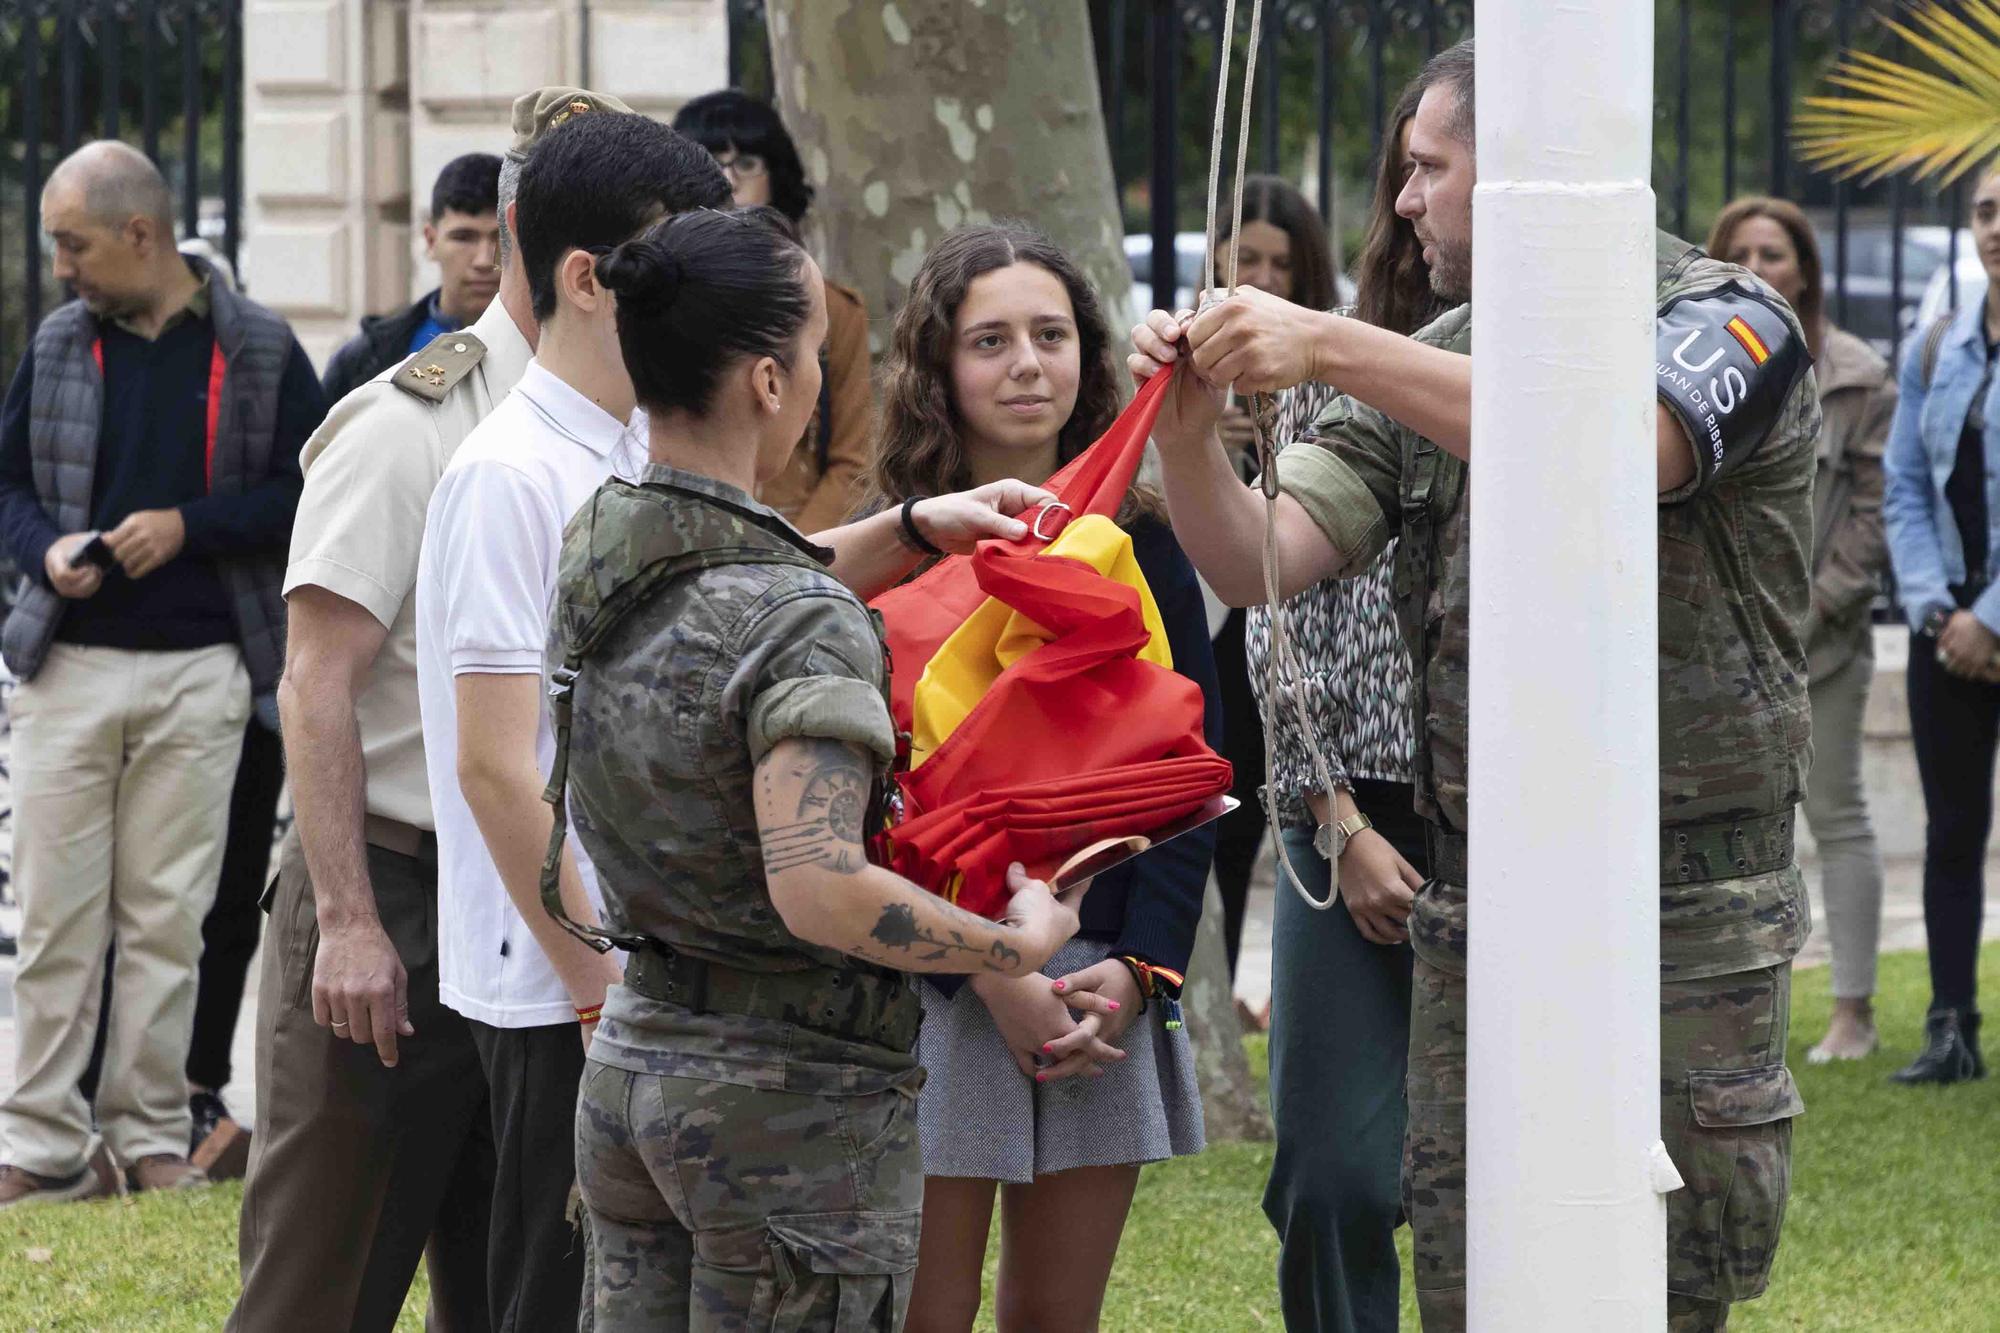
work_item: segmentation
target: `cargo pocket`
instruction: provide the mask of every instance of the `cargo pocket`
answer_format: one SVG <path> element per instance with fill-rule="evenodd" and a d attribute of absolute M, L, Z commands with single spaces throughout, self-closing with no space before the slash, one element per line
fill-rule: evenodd
<path fill-rule="evenodd" d="M 1790 1071 L 1782 1062 L 1745 1070 L 1690 1071 L 1688 1115 L 1680 1143 L 1669 1146 L 1686 1187 L 1669 1195 L 1669 1290 L 1685 1295 L 1726 1302 L 1750 1299 L 1763 1293 L 1779 1241 L 1789 1190 L 1792 1119 L 1805 1110 Z"/>
<path fill-rule="evenodd" d="M 898 1212 L 851 1212 L 770 1216 L 766 1223 L 773 1263 L 775 1307 L 770 1327 L 776 1333 L 796 1330 L 835 1333 L 891 1333 L 904 1325 L 917 1256 L 921 1208 Z"/>

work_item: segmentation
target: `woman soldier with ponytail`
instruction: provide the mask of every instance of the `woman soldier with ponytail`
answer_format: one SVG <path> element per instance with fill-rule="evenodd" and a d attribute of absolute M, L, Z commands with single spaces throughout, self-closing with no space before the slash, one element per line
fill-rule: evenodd
<path fill-rule="evenodd" d="M 905 972 L 1032 974 L 1077 928 L 1076 908 L 1014 868 L 1012 905 L 999 923 L 970 915 L 866 860 L 877 791 L 896 753 L 881 643 L 861 599 L 912 569 L 923 546 L 966 552 L 980 537 L 1023 535 L 1012 515 L 1045 495 L 1013 481 L 880 514 L 810 541 L 751 496 L 785 466 L 817 399 L 826 316 L 820 272 L 768 208 L 673 216 L 599 260 L 598 276 L 617 296 L 620 346 L 649 423 L 650 463 L 638 484 L 612 481 L 575 517 L 566 536 L 551 655 L 560 725 L 554 785 L 600 875 L 609 938 L 631 951 L 623 984 L 610 989 L 582 1083 L 576 1137 L 578 1179 L 596 1244 L 595 1322 L 601 1333 L 644 1328 L 900 1329 L 916 1261 L 923 1182 L 912 1106 L 922 1076 L 910 1052 L 920 1006 Z"/>

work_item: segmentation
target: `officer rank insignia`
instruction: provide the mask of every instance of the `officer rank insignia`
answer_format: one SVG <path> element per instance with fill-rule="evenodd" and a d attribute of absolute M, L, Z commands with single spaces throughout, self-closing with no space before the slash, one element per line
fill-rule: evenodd
<path fill-rule="evenodd" d="M 446 383 L 446 372 L 443 366 L 434 363 L 420 367 L 412 367 L 411 372 L 412 377 L 422 379 L 432 387 L 443 388 Z"/>

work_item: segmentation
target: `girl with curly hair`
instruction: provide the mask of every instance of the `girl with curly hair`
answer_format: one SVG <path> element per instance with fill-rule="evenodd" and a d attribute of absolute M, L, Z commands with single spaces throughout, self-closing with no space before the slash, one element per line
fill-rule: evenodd
<path fill-rule="evenodd" d="M 973 1327 L 997 1188 L 1000 1196 L 1001 1246 L 996 1298 L 1000 1328 L 1094 1329 L 1141 1164 L 1199 1151 L 1204 1141 L 1192 1053 L 1169 1000 L 1192 946 L 1213 850 L 1213 826 L 1168 842 L 1098 877 L 1081 906 L 1081 929 L 1038 975 L 1008 981 L 924 982 L 918 1056 L 929 1073 L 917 1107 L 926 1182 L 921 1248 L 908 1328 L 916 1333 Z M 1012 224 L 955 230 L 930 252 L 897 319 L 885 375 L 884 428 L 870 480 L 872 506 L 957 490 L 980 479 L 1010 477 L 1038 485 L 1104 433 L 1121 403 L 1102 307 L 1073 261 L 1039 232 Z M 1176 669 L 1200 684 L 1207 704 L 1209 743 L 1217 744 L 1220 714 L 1203 603 L 1196 579 L 1150 491 L 1135 486 L 1118 513 L 1161 613 Z"/>

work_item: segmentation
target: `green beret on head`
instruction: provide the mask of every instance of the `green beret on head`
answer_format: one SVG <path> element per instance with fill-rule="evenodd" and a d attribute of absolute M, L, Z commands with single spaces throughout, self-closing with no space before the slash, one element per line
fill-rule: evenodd
<path fill-rule="evenodd" d="M 574 87 L 552 85 L 524 94 L 513 102 L 511 125 L 515 137 L 507 152 L 508 159 L 517 163 L 525 161 L 527 154 L 546 133 L 577 115 L 595 111 L 631 113 L 632 109 L 619 98 Z"/>

